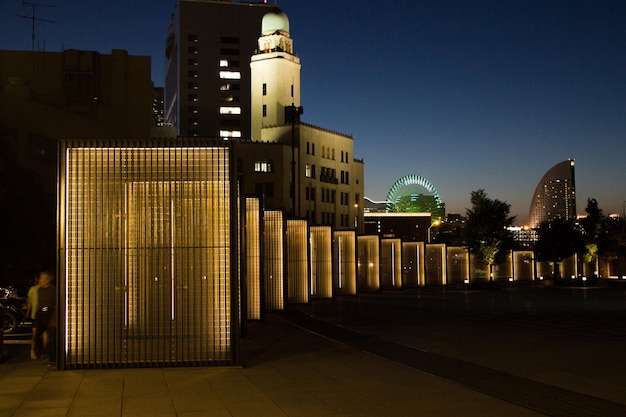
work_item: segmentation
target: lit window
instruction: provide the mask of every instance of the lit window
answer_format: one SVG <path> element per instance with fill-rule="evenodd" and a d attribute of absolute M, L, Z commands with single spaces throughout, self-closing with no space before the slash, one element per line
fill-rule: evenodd
<path fill-rule="evenodd" d="M 223 59 L 219 61 L 220 67 L 221 67 L 223 68 L 228 67 L 228 60 L 223 60 Z"/>
<path fill-rule="evenodd" d="M 312 177 L 311 172 L 311 165 L 307 164 L 305 166 L 305 177 L 310 178 Z"/>
<path fill-rule="evenodd" d="M 221 71 L 220 70 L 219 75 L 221 79 L 233 79 L 237 80 L 241 79 L 241 75 L 239 71 Z"/>
<path fill-rule="evenodd" d="M 220 107 L 220 114 L 234 114 L 238 115 L 241 114 L 241 108 L 239 107 Z"/>
<path fill-rule="evenodd" d="M 265 161 L 256 161 L 254 167 L 255 172 L 272 172 L 272 166 L 271 162 Z"/>
<path fill-rule="evenodd" d="M 220 130 L 220 137 L 224 138 L 229 137 L 236 138 L 240 138 L 241 136 L 241 131 L 235 130 Z"/>

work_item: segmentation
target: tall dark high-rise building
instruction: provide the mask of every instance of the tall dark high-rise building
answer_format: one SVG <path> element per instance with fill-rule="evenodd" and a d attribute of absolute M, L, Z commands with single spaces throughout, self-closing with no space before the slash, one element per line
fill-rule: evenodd
<path fill-rule="evenodd" d="M 250 60 L 256 49 L 263 16 L 270 10 L 275 10 L 276 6 L 258 2 L 244 2 L 201 0 L 179 0 L 166 39 L 165 119 L 165 123 L 176 128 L 176 135 L 230 138 L 251 138 L 251 121 Z"/>
<path fill-rule="evenodd" d="M 557 164 L 550 169 L 546 173 L 539 182 L 534 193 L 530 208 L 529 219 L 529 226 L 536 229 L 541 223 L 559 218 L 566 220 L 571 220 L 576 218 L 576 204 L 574 159 L 568 159 Z"/>

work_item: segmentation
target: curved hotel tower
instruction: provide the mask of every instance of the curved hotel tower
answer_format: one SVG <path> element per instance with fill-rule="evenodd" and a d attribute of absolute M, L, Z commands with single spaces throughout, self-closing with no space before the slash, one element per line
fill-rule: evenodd
<path fill-rule="evenodd" d="M 568 159 L 557 164 L 550 169 L 546 173 L 539 182 L 534 193 L 530 208 L 529 221 L 530 228 L 538 228 L 541 223 L 546 221 L 550 221 L 557 218 L 568 220 L 576 217 L 575 173 L 574 169 L 575 163 L 574 159 Z"/>

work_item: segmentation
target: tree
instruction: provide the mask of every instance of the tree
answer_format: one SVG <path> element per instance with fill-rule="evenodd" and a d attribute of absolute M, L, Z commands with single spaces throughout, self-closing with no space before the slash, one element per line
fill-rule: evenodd
<path fill-rule="evenodd" d="M 588 198 L 585 210 L 587 214 L 586 218 L 582 219 L 581 223 L 584 233 L 585 249 L 582 255 L 582 260 L 586 263 L 593 261 L 597 256 L 599 248 L 599 243 L 601 235 L 603 232 L 604 217 L 596 199 L 592 198 Z"/>
<path fill-rule="evenodd" d="M 538 240 L 535 246 L 535 254 L 538 261 L 545 261 L 553 263 L 553 279 L 556 284 L 560 276 L 560 265 L 562 261 L 576 253 L 583 253 L 585 249 L 585 243 L 583 235 L 576 227 L 574 221 L 558 218 L 548 222 L 543 222 L 538 229 Z"/>
<path fill-rule="evenodd" d="M 490 199 L 483 189 L 471 192 L 471 200 L 472 208 L 466 210 L 467 223 L 466 228 L 468 251 L 475 254 L 480 261 L 489 266 L 489 276 L 491 282 L 493 278 L 493 266 L 502 263 L 513 246 L 513 239 L 511 234 L 507 229 L 515 220 L 515 216 L 510 216 L 510 204 L 496 199 Z"/>

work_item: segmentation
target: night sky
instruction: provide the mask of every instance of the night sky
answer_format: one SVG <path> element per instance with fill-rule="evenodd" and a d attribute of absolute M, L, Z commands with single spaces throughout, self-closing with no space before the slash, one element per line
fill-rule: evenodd
<path fill-rule="evenodd" d="M 355 136 L 355 157 L 365 160 L 365 194 L 372 199 L 383 200 L 396 180 L 411 173 L 425 177 L 437 188 L 449 212 L 466 213 L 471 191 L 484 188 L 490 197 L 509 202 L 520 226 L 527 220 L 532 193 L 545 171 L 567 158 L 575 158 L 578 212 L 584 212 L 587 198 L 596 198 L 604 213 L 622 213 L 626 196 L 626 1 L 581 0 L 505 1 L 458 0 L 332 1 L 281 0 L 277 2 L 290 18 L 291 35 L 302 64 L 302 102 L 305 122 Z M 152 56 L 153 80 L 156 86 L 163 86 L 163 45 L 175 0 L 38 0 L 33 3 L 55 4 L 54 8 L 36 8 L 36 16 L 57 22 L 38 22 L 36 48 L 57 51 L 72 48 L 110 53 L 111 49 L 126 49 L 131 54 Z M 30 15 L 33 9 L 22 6 L 20 0 L 3 0 L 0 12 L 0 49 L 31 50 L 31 23 L 15 15 Z"/>

